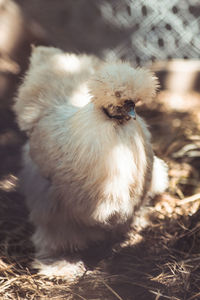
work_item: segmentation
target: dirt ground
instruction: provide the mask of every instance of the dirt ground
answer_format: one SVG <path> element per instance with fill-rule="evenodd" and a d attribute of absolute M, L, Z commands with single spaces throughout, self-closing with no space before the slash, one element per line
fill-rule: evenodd
<path fill-rule="evenodd" d="M 19 9 L 9 1 L 2 0 L 0 4 L 0 33 L 6 21 L 7 32 L 5 36 L 0 34 L 0 80 L 0 299 L 80 299 L 95 300 L 99 299 L 148 300 L 153 299 L 200 300 L 200 210 L 200 118 L 199 69 L 197 61 L 191 69 L 192 62 L 180 62 L 174 66 L 163 63 L 152 66 L 159 76 L 162 88 L 156 100 L 147 106 L 142 105 L 138 109 L 138 113 L 145 118 L 150 127 L 154 151 L 169 164 L 170 187 L 166 193 L 151 201 L 149 208 L 150 226 L 139 232 L 132 231 L 124 242 L 117 245 L 109 251 L 102 248 L 102 251 L 89 251 L 83 255 L 88 264 L 88 270 L 84 276 L 72 282 L 56 277 L 50 278 L 40 275 L 29 266 L 35 253 L 29 238 L 33 230 L 28 221 L 28 214 L 23 197 L 19 192 L 17 174 L 20 168 L 21 148 L 26 138 L 18 129 L 11 108 L 16 90 L 27 67 L 31 44 L 53 45 L 69 51 L 92 53 L 101 56 L 104 50 L 113 47 L 123 40 L 127 32 L 114 30 L 99 18 L 100 13 L 96 7 L 96 1 L 88 0 L 89 5 L 85 6 L 85 1 L 77 0 L 75 6 L 73 0 L 64 1 L 40 0 L 31 1 L 17 0 Z M 188 73 L 188 81 L 180 87 L 178 83 L 182 75 L 185 79 Z M 189 82 L 193 75 L 193 83 Z M 83 36 L 83 31 L 88 33 Z"/>

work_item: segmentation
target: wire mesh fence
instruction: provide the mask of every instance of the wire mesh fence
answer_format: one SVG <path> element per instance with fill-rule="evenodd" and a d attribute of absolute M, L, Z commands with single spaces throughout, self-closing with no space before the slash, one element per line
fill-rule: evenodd
<path fill-rule="evenodd" d="M 139 64 L 142 64 L 148 61 L 163 60 L 174 58 L 196 59 L 200 59 L 200 1 L 196 0 L 190 0 L 186 1 L 174 0 L 169 1 L 165 0 L 131 0 L 108 1 L 108 0 L 102 3 L 100 7 L 102 16 L 105 22 L 119 30 L 123 29 L 126 34 L 121 39 L 119 43 L 113 50 L 119 56 L 129 58 Z"/>

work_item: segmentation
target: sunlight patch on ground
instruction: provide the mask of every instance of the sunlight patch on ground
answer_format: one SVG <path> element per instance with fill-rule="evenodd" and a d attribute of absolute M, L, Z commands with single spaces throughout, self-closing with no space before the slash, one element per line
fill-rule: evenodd
<path fill-rule="evenodd" d="M 17 187 L 18 179 L 17 177 L 11 174 L 8 175 L 1 180 L 0 181 L 0 190 L 2 190 L 8 192 L 15 191 L 16 187 Z"/>

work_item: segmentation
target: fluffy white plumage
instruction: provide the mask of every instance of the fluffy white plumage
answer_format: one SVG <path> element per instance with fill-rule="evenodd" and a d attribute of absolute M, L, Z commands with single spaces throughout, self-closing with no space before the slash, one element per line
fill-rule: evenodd
<path fill-rule="evenodd" d="M 36 228 L 33 240 L 39 257 L 56 255 L 65 251 L 72 251 L 88 247 L 91 243 L 103 240 L 108 236 L 117 236 L 119 232 L 127 230 L 127 226 L 131 223 L 135 213 L 146 201 L 150 195 L 163 192 L 168 185 L 167 168 L 163 161 L 154 156 L 150 141 L 150 134 L 143 119 L 137 116 L 135 121 L 130 115 L 130 111 L 138 100 L 147 101 L 154 97 L 156 92 L 157 80 L 149 71 L 142 69 L 134 69 L 128 63 L 122 62 L 104 63 L 93 56 L 83 55 L 66 54 L 56 48 L 36 47 L 33 51 L 30 62 L 30 67 L 19 90 L 14 108 L 20 128 L 28 133 L 29 139 L 24 148 L 23 163 L 21 174 L 22 189 L 26 197 L 30 213 L 30 218 Z"/>

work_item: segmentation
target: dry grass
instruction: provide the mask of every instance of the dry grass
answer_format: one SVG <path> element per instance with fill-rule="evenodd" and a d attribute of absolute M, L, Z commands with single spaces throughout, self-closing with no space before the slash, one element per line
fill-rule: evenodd
<path fill-rule="evenodd" d="M 157 299 L 191 300 L 200 299 L 200 214 L 199 210 L 200 200 L 200 136 L 199 131 L 200 127 L 199 108 L 195 106 L 180 110 L 172 109 L 167 101 L 168 97 L 166 92 L 162 92 L 156 102 L 139 109 L 150 125 L 153 136 L 154 148 L 157 154 L 165 159 L 170 167 L 170 185 L 169 192 L 153 200 L 149 208 L 151 225 L 143 231 L 137 232 L 132 231 L 124 242 L 115 246 L 108 255 L 102 255 L 88 270 L 84 275 L 73 282 L 54 277 L 50 278 L 39 275 L 30 266 L 34 254 L 34 250 L 30 241 L 30 236 L 33 230 L 27 220 L 27 213 L 22 197 L 17 191 L 17 178 L 16 173 L 19 168 L 19 152 L 23 139 L 13 124 L 12 115 L 9 115 L 0 134 L 1 156 L 2 162 L 0 173 L 1 177 L 0 184 L 0 299 L 85 299 L 89 300 L 106 299 L 118 299 L 122 300 L 135 299 Z M 96 256 L 91 251 L 86 256 Z"/>

